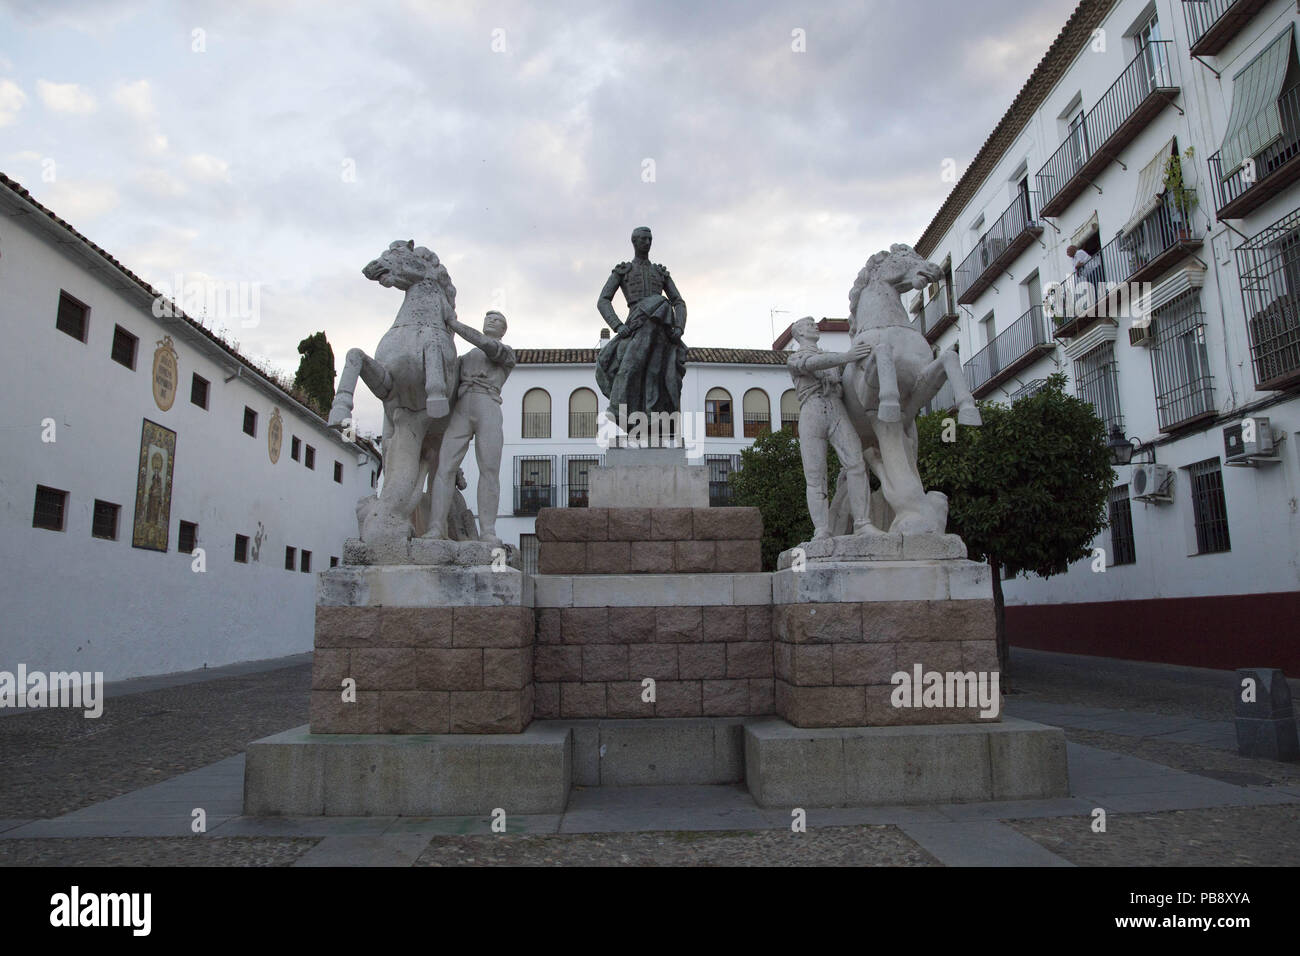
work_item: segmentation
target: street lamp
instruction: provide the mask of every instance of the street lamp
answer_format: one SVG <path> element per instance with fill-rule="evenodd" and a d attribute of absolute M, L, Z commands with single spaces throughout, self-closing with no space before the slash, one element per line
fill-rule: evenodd
<path fill-rule="evenodd" d="M 1110 452 L 1112 463 L 1118 466 L 1128 466 L 1132 461 L 1134 454 L 1146 451 L 1151 453 L 1154 461 L 1154 449 L 1135 438 L 1126 438 L 1118 425 L 1112 425 L 1107 446 Z"/>

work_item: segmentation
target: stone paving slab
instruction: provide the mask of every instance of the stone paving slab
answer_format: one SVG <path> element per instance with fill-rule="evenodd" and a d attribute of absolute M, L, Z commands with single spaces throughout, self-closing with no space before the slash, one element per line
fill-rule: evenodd
<path fill-rule="evenodd" d="M 1235 727 L 1231 721 L 1211 720 L 1199 718 L 1045 702 L 1020 700 L 1011 697 L 1005 709 L 1007 715 L 1057 726 L 1100 731 L 1146 738 L 1157 738 L 1230 750 L 1236 750 Z"/>
<path fill-rule="evenodd" d="M 378 835 L 339 835 L 326 837 L 291 864 L 296 867 L 380 867 L 411 866 L 429 844 L 430 838 L 427 834 L 411 833 L 387 833 Z"/>
<path fill-rule="evenodd" d="M 1001 822 L 990 820 L 968 820 L 937 823 L 905 823 L 900 827 L 905 834 L 947 866 L 999 866 L 1070 867 L 1074 865 Z"/>
<path fill-rule="evenodd" d="M 323 837 L 341 835 L 381 835 L 399 818 L 388 816 L 379 817 L 237 817 L 209 830 L 209 835 L 219 837 L 254 836 L 279 837 Z"/>
<path fill-rule="evenodd" d="M 397 819 L 384 831 L 384 835 L 411 834 L 424 834 L 430 836 L 456 836 L 501 835 L 492 829 L 493 823 L 490 817 L 403 817 Z M 558 814 L 518 814 L 506 816 L 505 834 L 553 834 L 558 832 L 562 816 Z"/>

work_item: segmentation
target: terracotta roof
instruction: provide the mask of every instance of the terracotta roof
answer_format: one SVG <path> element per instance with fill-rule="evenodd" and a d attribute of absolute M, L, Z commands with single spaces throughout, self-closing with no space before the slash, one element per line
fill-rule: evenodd
<path fill-rule="evenodd" d="M 848 332 L 850 328 L 850 320 L 846 318 L 823 318 L 816 323 L 820 332 Z M 792 330 L 793 323 L 791 323 L 773 343 L 773 349 L 782 350 L 793 340 Z"/>
<path fill-rule="evenodd" d="M 714 364 L 786 365 L 787 353 L 778 350 L 718 348 L 701 347 L 687 349 L 687 363 Z M 521 365 L 554 364 L 596 365 L 597 349 L 572 349 L 515 349 L 517 363 Z"/>
<path fill-rule="evenodd" d="M 960 212 L 972 199 L 1077 55 L 1092 39 L 1094 31 L 1119 0 L 1081 0 L 1054 41 L 997 125 L 990 134 L 931 222 L 915 245 L 916 251 L 927 258 L 933 253 L 938 243 L 951 227 Z"/>
<path fill-rule="evenodd" d="M 126 267 L 118 260 L 38 201 L 16 181 L 0 172 L 0 184 L 22 199 L 79 240 L 114 267 L 119 272 L 151 297 L 156 299 L 163 295 Z M 172 314 L 179 317 L 279 393 L 290 403 L 297 407 L 301 413 L 316 420 L 324 427 L 326 421 L 313 410 L 302 403 L 243 355 L 197 321 L 185 314 L 173 300 L 167 299 L 171 306 Z M 359 436 L 356 442 L 378 457 L 379 453 L 370 441 Z"/>

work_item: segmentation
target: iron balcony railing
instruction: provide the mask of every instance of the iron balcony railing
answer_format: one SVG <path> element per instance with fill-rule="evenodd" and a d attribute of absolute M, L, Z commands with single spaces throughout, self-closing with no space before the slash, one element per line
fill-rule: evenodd
<path fill-rule="evenodd" d="M 1267 4 L 1268 0 L 1182 0 L 1190 47 L 1189 52 L 1192 57 L 1216 55 L 1254 14 Z"/>
<path fill-rule="evenodd" d="M 938 412 L 945 413 L 956 407 L 957 401 L 951 383 L 945 381 L 936 395 L 924 408 L 926 414 Z"/>
<path fill-rule="evenodd" d="M 1036 181 L 1041 200 L 1040 216 L 1059 216 L 1086 185 L 1150 119 L 1178 94 L 1171 62 L 1172 41 L 1149 41 L 1096 103 L 1037 174 Z"/>
<path fill-rule="evenodd" d="M 1034 360 L 1038 354 L 1054 347 L 1055 343 L 1042 308 L 1035 305 L 1014 322 L 967 362 L 963 366 L 968 386 L 978 399 L 997 385 Z"/>
<path fill-rule="evenodd" d="M 569 438 L 595 438 L 598 434 L 598 412 L 569 412 Z"/>
<path fill-rule="evenodd" d="M 789 429 L 794 436 L 798 436 L 798 416 L 782 415 L 782 429 Z"/>
<path fill-rule="evenodd" d="M 1210 177 L 1215 186 L 1217 219 L 1241 218 L 1300 177 L 1300 85 L 1283 92 L 1277 103 L 1280 114 L 1282 137 L 1247 160 L 1235 170 L 1223 170 L 1220 150 L 1209 158 Z"/>
<path fill-rule="evenodd" d="M 770 412 L 745 412 L 743 426 L 744 437 L 757 437 L 765 432 L 770 431 L 771 419 Z"/>
<path fill-rule="evenodd" d="M 1048 385 L 1046 379 L 1034 379 L 1017 390 L 1010 395 L 1012 403 L 1024 398 L 1029 398 L 1041 391 Z"/>
<path fill-rule="evenodd" d="M 1137 283 L 1159 276 L 1203 241 L 1203 228 L 1192 214 L 1195 204 L 1195 192 L 1189 191 L 1188 197 L 1181 206 L 1170 193 L 1166 192 L 1160 205 L 1139 224 L 1119 239 L 1116 255 L 1122 281 Z"/>
<path fill-rule="evenodd" d="M 1063 338 L 1075 336 L 1092 324 L 1099 316 L 1098 304 L 1106 301 L 1107 294 L 1119 271 L 1114 258 L 1118 240 L 1114 240 L 1063 279 L 1048 293 L 1049 316 L 1056 326 L 1055 335 Z"/>
<path fill-rule="evenodd" d="M 942 281 L 939 286 L 938 293 L 925 304 L 921 317 L 923 326 L 919 329 L 930 342 L 957 321 L 958 314 L 946 281 Z"/>
<path fill-rule="evenodd" d="M 1244 310 L 1247 320 L 1256 383 L 1260 390 L 1281 389 L 1300 380 L 1300 209 L 1296 209 L 1243 243 L 1236 252 Z"/>
<path fill-rule="evenodd" d="M 536 515 L 540 509 L 553 507 L 555 503 L 555 486 L 529 485 L 516 485 L 514 491 L 514 512 L 515 516 Z"/>
<path fill-rule="evenodd" d="M 1037 203 L 1037 194 L 1026 192 L 1018 195 L 997 220 L 980 238 L 975 247 L 953 274 L 957 302 L 965 304 L 973 302 L 992 282 L 1003 267 L 1008 264 L 1042 232 L 1042 226 L 1033 213 Z"/>
<path fill-rule="evenodd" d="M 524 412 L 522 424 L 522 438 L 549 438 L 551 433 L 551 417 L 550 412 Z"/>

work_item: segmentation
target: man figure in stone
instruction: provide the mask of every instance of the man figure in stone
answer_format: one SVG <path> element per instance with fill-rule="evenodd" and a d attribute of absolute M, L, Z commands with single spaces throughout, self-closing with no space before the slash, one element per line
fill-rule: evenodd
<path fill-rule="evenodd" d="M 827 477 L 827 444 L 834 448 L 841 462 L 855 534 L 871 530 L 867 511 L 869 487 L 861 442 L 843 403 L 840 368 L 866 358 L 871 352 L 871 345 L 856 342 L 846 353 L 825 353 L 818 346 L 820 332 L 813 317 L 805 317 L 792 324 L 792 335 L 801 347 L 789 356 L 787 362 L 800 404 L 798 432 L 806 484 L 807 503 L 814 526 L 814 539 L 830 537 Z"/>
<path fill-rule="evenodd" d="M 502 339 L 507 329 L 506 318 L 499 311 L 488 311 L 485 316 L 482 334 L 452 318 L 447 327 L 476 346 L 459 359 L 459 383 L 456 402 L 441 443 L 430 508 L 431 524 L 426 537 L 446 539 L 448 516 L 456 486 L 457 473 L 473 437 L 479 474 L 477 492 L 480 529 L 479 540 L 499 546 L 501 541 L 494 532 L 500 494 L 499 471 L 504 442 L 501 388 L 516 363 L 515 353 Z"/>
<path fill-rule="evenodd" d="M 621 405 L 626 407 L 626 414 L 659 412 L 680 413 L 680 398 L 687 349 L 682 340 L 686 319 L 686 305 L 666 268 L 648 260 L 652 237 L 649 227 L 637 227 L 631 236 L 635 259 L 615 266 L 602 290 L 596 307 L 616 335 L 599 352 L 596 372 L 597 384 L 609 401 L 609 414 L 617 421 Z M 614 294 L 621 289 L 629 310 L 626 322 L 619 321 L 613 306 Z"/>

